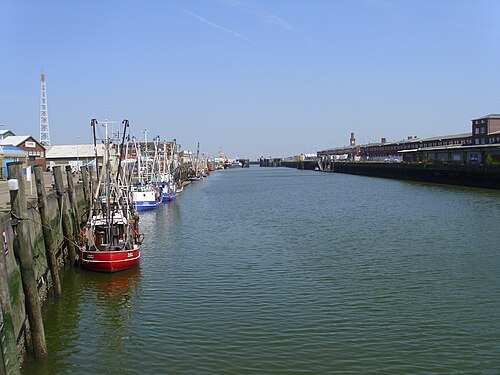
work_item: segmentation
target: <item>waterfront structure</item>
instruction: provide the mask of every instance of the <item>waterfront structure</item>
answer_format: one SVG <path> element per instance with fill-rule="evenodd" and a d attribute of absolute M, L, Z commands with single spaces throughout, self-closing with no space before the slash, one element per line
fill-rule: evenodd
<path fill-rule="evenodd" d="M 281 163 L 282 159 L 280 158 L 274 158 L 270 157 L 266 158 L 262 157 L 259 160 L 259 166 L 262 167 L 281 167 Z"/>
<path fill-rule="evenodd" d="M 7 173 L 7 163 L 16 162 L 22 162 L 25 167 L 27 164 L 28 153 L 26 151 L 14 146 L 10 145 L 0 146 L 0 166 L 1 164 L 0 173 L 0 179 L 6 179 L 8 174 Z"/>
<path fill-rule="evenodd" d="M 27 135 L 23 136 L 9 136 L 1 140 L 0 141 L 1 146 L 9 145 L 17 147 L 22 150 L 26 151 L 28 154 L 28 162 L 30 166 L 41 165 L 45 170 L 46 164 L 46 148 L 38 141 L 34 137 Z M 29 165 L 25 165 L 25 167 Z"/>
<path fill-rule="evenodd" d="M 50 137 L 48 115 L 48 107 L 47 103 L 46 86 L 45 75 L 42 71 L 41 78 L 40 103 L 40 143 L 45 146 L 50 146 Z"/>
<path fill-rule="evenodd" d="M 152 157 L 152 155 L 165 152 L 169 155 L 175 153 L 178 147 L 178 144 L 176 144 L 176 141 L 161 141 L 159 135 L 152 141 L 137 141 L 134 137 L 132 143 L 136 142 L 135 143 L 140 146 L 140 151 L 145 154 L 144 157 Z M 137 159 L 137 151 L 136 147 L 130 147 L 128 151 L 128 158 L 133 159 Z"/>
<path fill-rule="evenodd" d="M 96 153 L 93 144 L 80 144 L 72 145 L 69 144 L 65 145 L 57 145 L 47 146 L 46 151 L 46 160 L 47 164 L 51 169 L 55 166 L 61 166 L 70 165 L 77 170 L 79 170 L 81 166 L 85 165 L 93 161 L 96 157 Z M 97 152 L 97 161 L 98 165 L 102 164 L 102 161 L 104 153 L 104 144 L 96 144 Z"/>
<path fill-rule="evenodd" d="M 466 133 L 425 138 L 419 138 L 415 136 L 409 136 L 403 140 L 387 143 L 386 138 L 382 138 L 381 142 L 358 145 L 354 145 L 352 132 L 349 146 L 340 147 L 318 151 L 317 156 L 322 159 L 368 161 L 394 161 L 417 162 L 429 161 L 471 163 L 482 163 L 489 156 L 491 161 L 500 161 L 500 115 L 494 114 L 472 120 L 472 133 Z"/>

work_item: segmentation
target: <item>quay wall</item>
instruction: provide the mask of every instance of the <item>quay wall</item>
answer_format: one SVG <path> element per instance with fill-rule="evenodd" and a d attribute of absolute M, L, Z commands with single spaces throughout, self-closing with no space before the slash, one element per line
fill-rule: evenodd
<path fill-rule="evenodd" d="M 282 160 L 281 162 L 281 166 L 283 167 L 294 168 L 304 170 L 315 170 L 318 166 L 318 161 L 316 160 Z"/>
<path fill-rule="evenodd" d="M 38 358 L 43 357 L 39 342 L 34 339 L 33 330 L 41 320 L 40 312 L 33 309 L 33 302 L 28 298 L 29 292 L 28 277 L 34 276 L 34 294 L 40 306 L 44 304 L 48 295 L 60 292 L 59 272 L 65 267 L 73 267 L 68 249 L 79 236 L 81 225 L 85 222 L 90 204 L 85 192 L 84 183 L 80 181 L 70 188 L 75 198 L 72 202 L 69 196 L 69 188 L 67 182 L 63 188 L 53 185 L 51 190 L 42 185 L 37 186 L 37 190 L 42 186 L 45 192 L 45 200 L 40 200 L 40 191 L 37 198 L 26 201 L 26 216 L 14 214 L 15 206 L 11 199 L 12 211 L 0 213 L 0 228 L 3 239 L 0 246 L 0 349 L 3 354 L 0 358 L 0 374 L 19 374 L 19 366 L 25 355 L 33 355 Z M 64 220 L 68 221 L 74 238 L 71 245 L 63 229 Z M 23 261 L 23 256 L 28 253 L 32 263 L 27 269 Z M 78 224 L 75 225 L 75 212 L 79 212 Z M 23 224 L 27 229 L 20 230 Z M 43 345 L 44 343 L 44 334 L 42 329 Z M 49 223 L 45 226 L 42 222 Z"/>
<path fill-rule="evenodd" d="M 442 164 L 395 163 L 359 162 L 334 162 L 333 167 L 333 173 L 343 173 L 367 176 L 410 180 L 435 183 L 493 189 L 500 189 L 500 165 L 464 165 Z"/>

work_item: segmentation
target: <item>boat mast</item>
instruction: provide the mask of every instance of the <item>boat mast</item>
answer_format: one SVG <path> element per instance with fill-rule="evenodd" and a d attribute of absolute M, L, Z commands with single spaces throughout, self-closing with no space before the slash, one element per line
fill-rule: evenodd
<path fill-rule="evenodd" d="M 110 199 L 110 195 L 111 191 L 110 186 L 110 179 L 111 181 L 110 170 L 111 166 L 110 161 L 110 150 L 109 152 L 110 141 L 108 137 L 108 122 L 106 119 L 104 123 L 105 129 L 105 139 L 106 161 L 105 189 L 106 193 L 106 226 L 107 230 L 106 231 L 106 242 L 110 247 L 111 243 L 111 225 L 110 218 L 111 214 Z"/>
<path fill-rule="evenodd" d="M 199 158 L 199 149 L 200 145 L 198 141 L 197 148 L 197 152 L 195 162 L 196 163 L 195 166 L 195 177 L 198 177 Z"/>
<path fill-rule="evenodd" d="M 145 176 L 147 181 L 149 181 L 148 176 L 148 152 L 147 133 L 147 129 L 144 129 L 143 133 L 144 133 L 145 152 Z"/>
<path fill-rule="evenodd" d="M 119 154 L 118 169 L 117 173 L 116 182 L 117 186 L 120 186 L 118 185 L 123 155 L 123 150 L 125 142 L 126 135 L 127 129 L 129 126 L 129 121 L 125 119 L 121 122 L 124 126 L 124 128 L 122 140 L 120 147 Z"/>
<path fill-rule="evenodd" d="M 95 156 L 95 161 L 94 168 L 95 166 L 96 175 L 99 176 L 97 157 L 98 152 L 97 151 L 97 146 L 96 131 L 97 119 L 91 119 L 91 126 L 93 129 L 94 152 Z M 93 196 L 95 196 L 93 180 L 93 176 L 90 176 L 90 191 L 92 192 Z M 99 181 L 97 181 L 97 186 L 99 186 Z M 92 201 L 92 205 L 94 206 L 94 201 Z"/>

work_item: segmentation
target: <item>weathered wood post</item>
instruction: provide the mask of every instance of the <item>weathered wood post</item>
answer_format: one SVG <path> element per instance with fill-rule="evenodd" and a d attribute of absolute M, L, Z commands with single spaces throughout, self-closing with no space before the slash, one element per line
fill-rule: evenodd
<path fill-rule="evenodd" d="M 88 220 L 88 215 L 90 204 L 91 201 L 92 203 L 92 195 L 90 187 L 89 175 L 87 167 L 83 166 L 81 169 L 82 178 L 83 184 L 83 188 L 85 200 L 85 206 L 84 217 L 85 215 L 84 221 Z"/>
<path fill-rule="evenodd" d="M 76 194 L 74 187 L 72 170 L 72 166 L 66 165 L 67 186 L 68 198 L 71 209 L 69 210 L 72 214 L 74 219 L 73 224 L 74 222 L 74 233 L 78 233 L 80 229 L 80 224 L 81 219 L 77 205 Z"/>
<path fill-rule="evenodd" d="M 12 315 L 12 309 L 9 288 L 8 276 L 4 241 L 1 241 L 0 250 L 0 309 L 2 313 L 2 319 L 0 329 L 0 338 L 1 348 L 3 355 L 3 361 L 6 374 L 19 374 L 19 364 L 16 341 L 16 336 L 14 329 Z"/>
<path fill-rule="evenodd" d="M 65 197 L 65 192 L 64 185 L 61 168 L 60 166 L 54 166 L 53 169 L 55 185 L 58 198 L 60 213 L 61 211 L 63 232 L 65 239 L 65 243 L 68 249 L 68 253 L 71 265 L 75 265 L 76 259 L 76 251 L 74 243 L 73 229 L 72 226 L 71 217 L 68 212 L 69 205 L 68 201 Z"/>
<path fill-rule="evenodd" d="M 94 175 L 95 175 L 94 170 L 94 168 L 91 164 L 89 167 L 88 165 L 89 178 L 89 182 L 95 180 Z"/>
<path fill-rule="evenodd" d="M 53 285 L 53 290 L 56 297 L 62 296 L 62 289 L 58 269 L 56 255 L 56 242 L 54 238 L 53 228 L 51 226 L 51 222 L 47 210 L 47 200 L 45 188 L 43 171 L 42 166 L 35 166 L 34 169 L 38 202 L 38 206 L 40 210 L 41 220 L 44 241 L 45 243 L 46 255 L 51 276 Z"/>
<path fill-rule="evenodd" d="M 35 358 L 42 358 L 47 355 L 47 351 L 40 302 L 35 274 L 33 266 L 33 261 L 29 237 L 29 229 L 27 220 L 28 216 L 27 212 L 26 195 L 24 177 L 22 171 L 22 162 L 14 162 L 7 164 L 9 180 L 17 180 L 18 189 L 13 188 L 10 192 L 12 221 L 12 225 L 16 230 L 19 243 L 19 262 L 27 312 L 31 330 L 31 335 Z"/>
<path fill-rule="evenodd" d="M 94 167 L 93 166 L 89 166 L 88 168 L 89 176 L 89 183 L 90 199 L 89 201 L 92 206 L 95 186 L 97 180 L 95 177 Z"/>
<path fill-rule="evenodd" d="M 89 179 L 89 174 L 87 168 L 84 166 L 82 166 L 80 171 L 82 176 L 83 186 L 83 190 L 86 203 L 90 201 L 91 192 L 90 194 Z"/>

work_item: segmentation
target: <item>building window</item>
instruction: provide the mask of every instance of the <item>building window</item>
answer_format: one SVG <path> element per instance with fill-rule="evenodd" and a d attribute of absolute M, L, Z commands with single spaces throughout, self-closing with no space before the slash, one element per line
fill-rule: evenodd
<path fill-rule="evenodd" d="M 40 155 L 43 159 L 44 156 L 44 152 L 42 151 L 41 150 Z"/>
<path fill-rule="evenodd" d="M 476 138 L 475 140 L 475 144 L 478 145 L 479 143 L 479 139 Z"/>
<path fill-rule="evenodd" d="M 481 144 L 485 144 L 485 138 L 481 138 Z"/>
<path fill-rule="evenodd" d="M 479 128 L 475 128 L 474 131 L 475 134 L 479 134 Z"/>
<path fill-rule="evenodd" d="M 482 135 L 483 134 L 485 133 L 485 127 L 481 127 L 481 131 L 480 129 Z"/>

